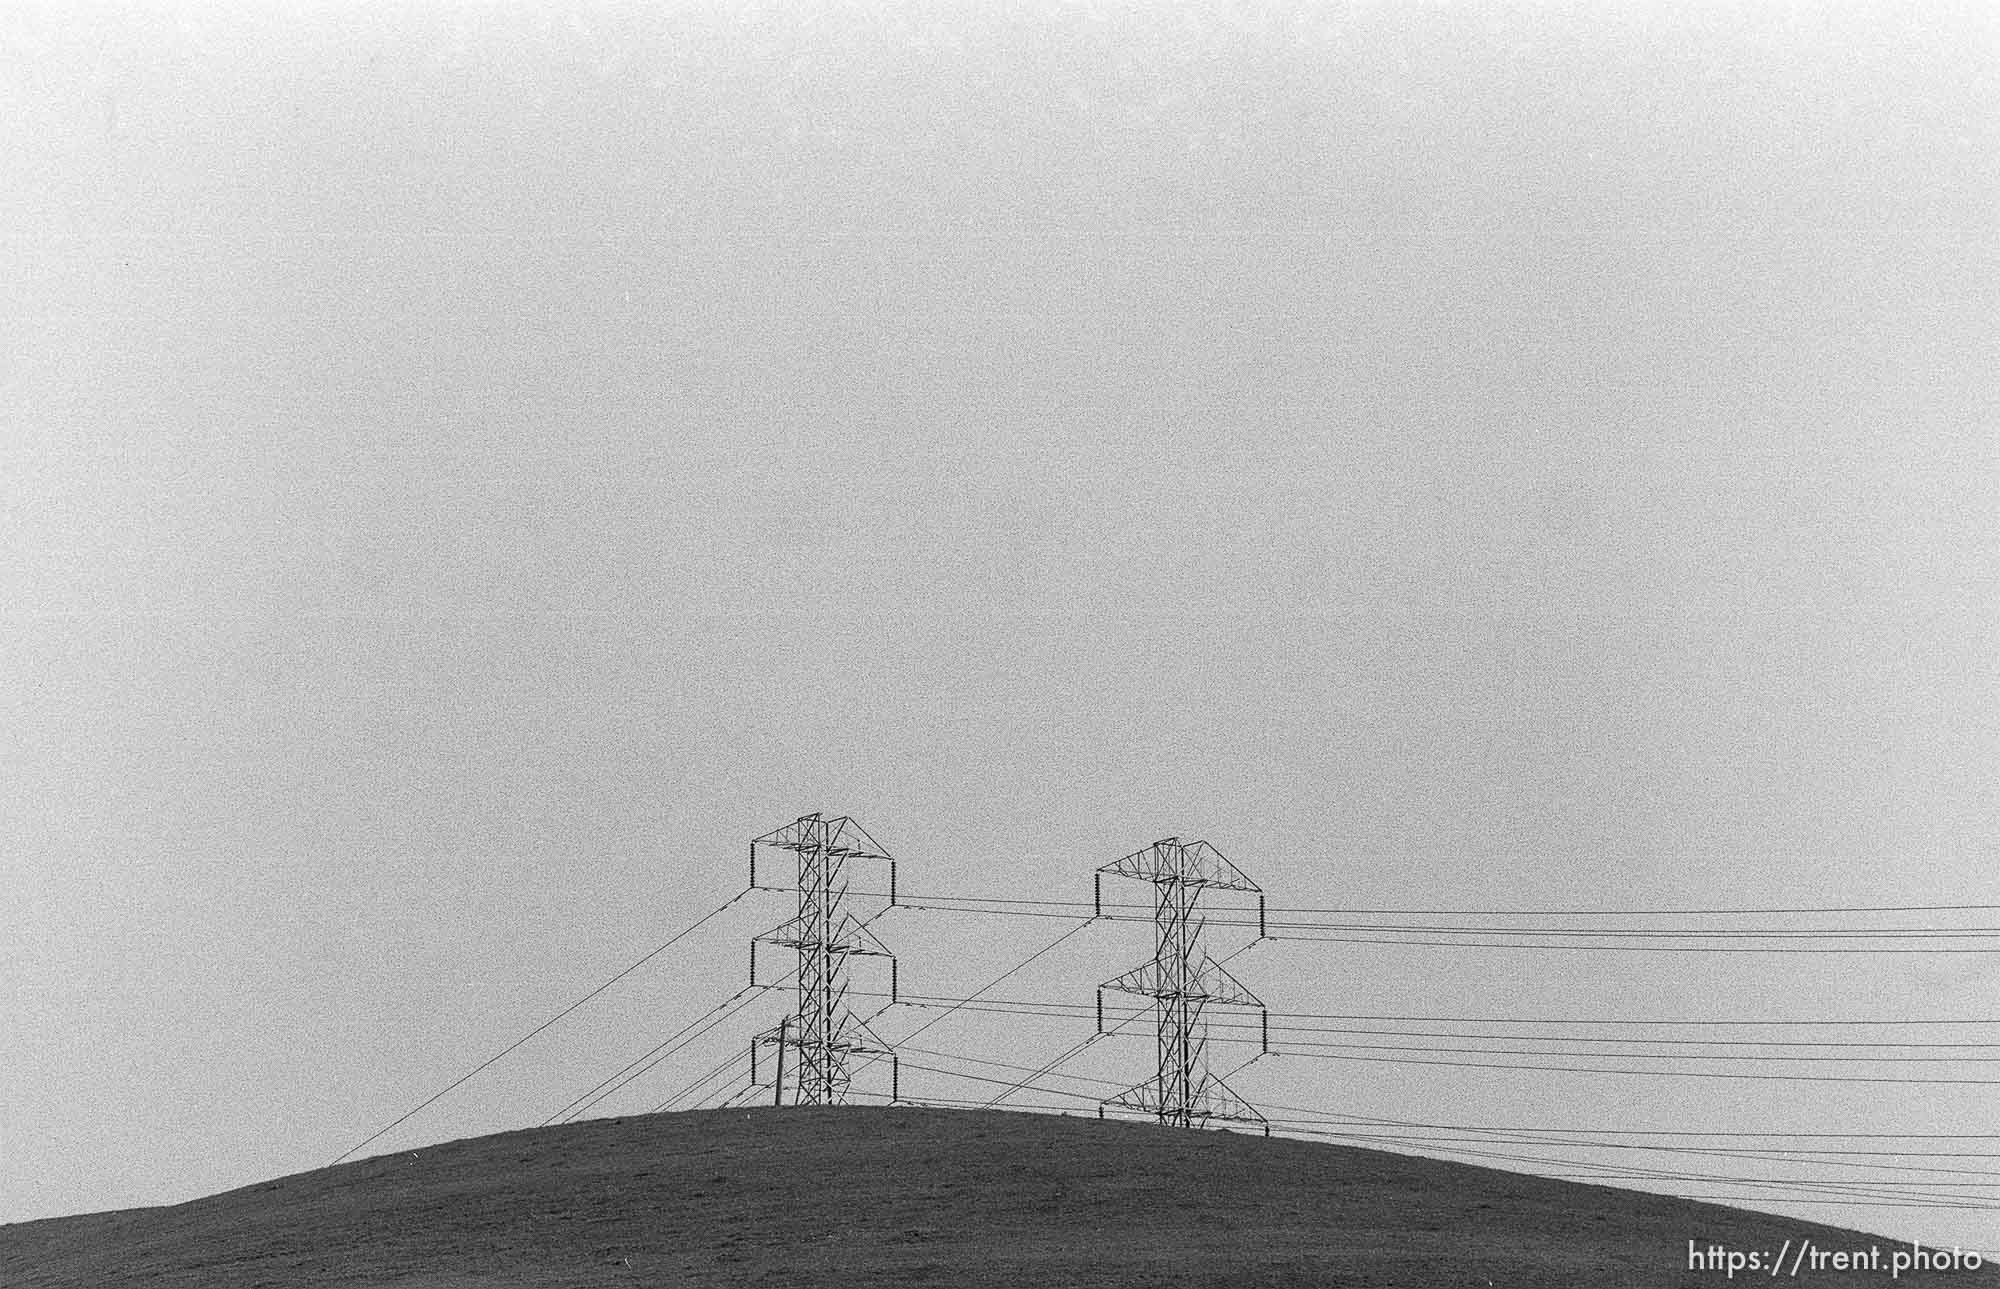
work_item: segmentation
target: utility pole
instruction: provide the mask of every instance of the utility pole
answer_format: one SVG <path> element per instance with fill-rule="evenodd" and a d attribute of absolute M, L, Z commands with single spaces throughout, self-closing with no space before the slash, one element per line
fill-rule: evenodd
<path fill-rule="evenodd" d="M 847 1005 L 847 962 L 852 956 L 886 958 L 890 966 L 890 1000 L 896 1001 L 898 981 L 895 958 L 851 911 L 847 867 L 851 860 L 887 863 L 887 902 L 880 911 L 895 905 L 896 863 L 852 818 L 827 819 L 814 812 L 752 841 L 750 851 L 750 888 L 797 891 L 797 914 L 751 942 L 750 984 L 758 984 L 757 946 L 762 943 L 794 949 L 797 956 L 796 1010 L 775 1028 L 756 1036 L 751 1043 L 752 1081 L 758 1085 L 758 1050 L 765 1046 L 776 1047 L 776 1071 L 771 1085 L 774 1104 L 784 1105 L 789 1072 L 793 1105 L 834 1105 L 846 1103 L 855 1065 L 888 1060 L 891 1074 L 890 1101 L 899 1098 L 899 1069 L 896 1055 Z M 774 850 L 792 852 L 796 859 L 796 886 L 759 886 L 759 859 Z"/>
<path fill-rule="evenodd" d="M 1205 1007 L 1219 1005 L 1259 1009 L 1263 1049 L 1268 1052 L 1268 1013 L 1262 1002 L 1202 950 L 1200 942 L 1204 921 L 1197 908 L 1203 891 L 1211 888 L 1257 894 L 1259 938 L 1264 934 L 1264 897 L 1261 889 L 1208 843 L 1170 838 L 1095 870 L 1096 915 L 1103 916 L 1103 879 L 1109 876 L 1148 882 L 1155 886 L 1155 952 L 1153 960 L 1100 985 L 1097 999 L 1098 1033 L 1104 1033 L 1103 994 L 1108 989 L 1153 999 L 1158 1047 L 1156 1076 L 1099 1105 L 1099 1118 L 1110 1108 L 1142 1112 L 1168 1126 L 1195 1127 L 1239 1123 L 1256 1126 L 1269 1136 L 1269 1123 L 1207 1068 Z"/>

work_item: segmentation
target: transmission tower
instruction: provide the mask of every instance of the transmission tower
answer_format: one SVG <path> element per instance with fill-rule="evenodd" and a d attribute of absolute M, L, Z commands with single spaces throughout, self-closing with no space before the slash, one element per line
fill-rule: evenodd
<path fill-rule="evenodd" d="M 1259 938 L 1264 934 L 1264 896 L 1259 887 L 1206 842 L 1169 838 L 1096 870 L 1094 901 L 1098 917 L 1103 915 L 1103 880 L 1107 876 L 1150 882 L 1155 888 L 1156 949 L 1153 960 L 1100 985 L 1097 997 L 1097 1032 L 1104 1033 L 1104 990 L 1115 990 L 1153 999 L 1158 1043 L 1158 1064 L 1156 1076 L 1099 1105 L 1100 1119 L 1107 1107 L 1144 1113 L 1171 1127 L 1203 1127 L 1239 1123 L 1256 1126 L 1269 1136 L 1269 1123 L 1207 1068 L 1205 1010 L 1210 1004 L 1259 1009 L 1262 1050 L 1268 1053 L 1268 1014 L 1262 1002 L 1200 948 L 1204 920 L 1197 909 L 1204 889 L 1257 893 Z"/>
<path fill-rule="evenodd" d="M 856 1064 L 889 1061 L 891 1102 L 899 1098 L 899 1070 L 896 1055 L 847 1005 L 847 964 L 852 957 L 886 958 L 890 965 L 890 1002 L 897 999 L 896 959 L 851 911 L 847 867 L 854 860 L 884 862 L 888 867 L 888 901 L 875 914 L 895 905 L 896 863 L 852 818 L 827 819 L 814 812 L 752 841 L 750 851 L 750 888 L 797 891 L 797 914 L 751 942 L 750 984 L 758 985 L 757 946 L 762 943 L 794 949 L 797 956 L 796 1009 L 775 1027 L 751 1040 L 752 1083 L 771 1087 L 773 1103 L 800 1105 L 845 1104 Z M 759 886 L 759 857 L 773 850 L 792 852 L 796 859 L 796 886 Z M 767 1086 L 760 1076 L 759 1051 L 774 1048 L 775 1064 Z"/>

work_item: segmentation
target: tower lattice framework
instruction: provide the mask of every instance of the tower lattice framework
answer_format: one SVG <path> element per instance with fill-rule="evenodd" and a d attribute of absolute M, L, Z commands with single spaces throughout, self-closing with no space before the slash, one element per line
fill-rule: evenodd
<path fill-rule="evenodd" d="M 774 1059 L 769 1075 L 774 1104 L 807 1105 L 845 1104 L 857 1066 L 886 1060 L 890 1066 L 890 1101 L 897 1100 L 899 1076 L 896 1054 L 851 1009 L 848 999 L 848 960 L 858 957 L 887 959 L 890 969 L 890 1000 L 897 999 L 898 975 L 894 955 L 853 915 L 847 868 L 856 860 L 887 864 L 887 908 L 895 905 L 896 860 L 849 817 L 825 818 L 815 812 L 751 841 L 750 884 L 753 889 L 796 890 L 797 914 L 751 941 L 750 983 L 758 984 L 758 945 L 776 945 L 796 951 L 796 1008 L 774 1028 L 756 1036 L 751 1043 L 752 1081 L 764 1087 L 760 1055 L 767 1048 Z M 759 886 L 759 861 L 773 851 L 791 852 L 796 861 L 796 886 Z"/>
<path fill-rule="evenodd" d="M 1215 889 L 1257 894 L 1259 938 L 1263 935 L 1265 902 L 1260 887 L 1206 842 L 1168 838 L 1096 870 L 1095 907 L 1101 917 L 1105 876 L 1148 882 L 1154 887 L 1155 954 L 1151 961 L 1100 985 L 1097 998 L 1098 1032 L 1104 1032 L 1103 1001 L 1106 989 L 1153 999 L 1159 1063 L 1154 1077 L 1099 1105 L 1099 1116 L 1109 1109 L 1141 1112 L 1168 1126 L 1195 1127 L 1239 1123 L 1270 1131 L 1266 1120 L 1208 1068 L 1204 1011 L 1212 1005 L 1259 1009 L 1262 1050 L 1268 1051 L 1268 1013 L 1262 1001 L 1202 949 L 1203 919 L 1199 906 L 1203 891 Z"/>

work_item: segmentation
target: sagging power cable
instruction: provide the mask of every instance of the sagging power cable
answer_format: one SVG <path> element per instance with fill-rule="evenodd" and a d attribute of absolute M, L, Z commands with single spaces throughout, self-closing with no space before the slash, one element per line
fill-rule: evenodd
<path fill-rule="evenodd" d="M 661 954 L 744 898 L 748 890 L 735 895 L 645 954 L 637 960 L 538 1024 L 502 1049 L 458 1077 L 333 1159 L 328 1166 L 341 1163 L 397 1128 L 598 996 L 617 983 L 632 975 Z"/>

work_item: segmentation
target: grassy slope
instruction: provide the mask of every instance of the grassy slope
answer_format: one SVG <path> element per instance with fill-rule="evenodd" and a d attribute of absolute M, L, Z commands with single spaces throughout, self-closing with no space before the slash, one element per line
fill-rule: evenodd
<path fill-rule="evenodd" d="M 319 1170 L 176 1206 L 0 1226 L 0 1285 L 21 1289 L 73 1286 L 302 1287 L 398 1284 L 410 1289 L 659 1285 L 1218 1285 L 1495 1286 L 1725 1284 L 1724 1276 L 1686 1271 L 1687 1242 L 1771 1249 L 1808 1235 L 1822 1247 L 1894 1246 L 1887 1240 L 1721 1207 L 1330 1145 L 1036 1115 L 905 1109 L 694 1111 L 483 1137 Z M 1887 1285 L 1888 1273 L 1800 1275 L 1804 1283 Z M 1999 1284 L 1990 1274 L 1917 1276 L 1916 1283 Z"/>

